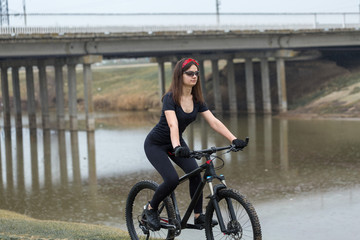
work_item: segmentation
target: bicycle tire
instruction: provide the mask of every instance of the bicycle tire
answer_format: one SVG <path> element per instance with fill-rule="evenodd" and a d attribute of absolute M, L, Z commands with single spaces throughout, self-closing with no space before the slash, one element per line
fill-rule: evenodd
<path fill-rule="evenodd" d="M 144 208 L 148 201 L 150 201 L 154 193 L 158 186 L 157 182 L 146 180 L 138 182 L 134 185 L 130 191 L 127 199 L 125 215 L 127 227 L 130 236 L 132 240 L 151 239 L 174 239 L 175 232 L 176 231 L 162 228 L 158 231 L 152 231 L 147 228 L 146 224 L 143 220 L 142 216 Z M 173 218 L 175 220 L 175 212 L 172 204 L 171 203 L 171 199 L 167 196 L 159 206 L 159 212 L 161 208 L 162 210 L 160 214 L 161 221 L 167 221 L 171 223 Z M 147 234 L 143 229 L 148 232 Z"/>
<path fill-rule="evenodd" d="M 215 210 L 212 202 L 210 201 L 206 209 L 205 220 L 205 232 L 207 240 L 226 239 L 258 240 L 262 240 L 261 228 L 259 220 L 256 212 L 254 208 L 250 202 L 242 195 L 234 190 L 226 188 L 218 191 L 216 199 L 219 205 L 220 210 L 222 214 L 223 220 L 226 228 L 234 232 L 230 234 L 224 234 L 221 230 L 219 224 L 215 226 L 210 226 L 214 215 L 216 219 L 216 213 L 214 214 Z M 228 204 L 226 198 L 231 200 L 236 217 L 236 221 L 232 221 L 230 215 L 228 208 Z"/>

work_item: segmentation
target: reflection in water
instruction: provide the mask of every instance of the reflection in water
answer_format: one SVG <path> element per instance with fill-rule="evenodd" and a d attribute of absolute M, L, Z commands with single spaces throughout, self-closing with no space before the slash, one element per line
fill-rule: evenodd
<path fill-rule="evenodd" d="M 39 183 L 39 167 L 38 162 L 37 137 L 36 129 L 32 129 L 34 128 L 30 129 L 30 149 L 31 163 L 32 183 L 32 187 L 34 192 L 38 192 L 40 188 Z"/>
<path fill-rule="evenodd" d="M 254 114 L 249 114 L 248 117 L 248 137 L 251 139 L 249 145 L 248 144 L 249 154 L 249 158 L 252 159 L 256 159 L 256 153 L 257 139 L 256 132 L 257 134 L 256 119 L 256 115 Z"/>
<path fill-rule="evenodd" d="M 57 132 L 58 136 L 58 147 L 59 161 L 60 171 L 61 185 L 65 188 L 68 182 L 68 171 L 67 166 L 66 151 L 65 136 L 65 132 L 64 130 L 60 130 Z"/>
<path fill-rule="evenodd" d="M 80 165 L 79 148 L 78 131 L 72 131 L 70 132 L 71 142 L 71 148 L 72 164 L 73 178 L 73 182 L 75 186 L 79 186 L 81 183 L 81 176 Z"/>
<path fill-rule="evenodd" d="M 12 192 L 14 186 L 13 179 L 13 173 L 12 154 L 12 149 L 11 144 L 12 138 L 11 129 L 4 129 L 5 137 L 5 148 L 6 156 L 5 154 L 6 162 L 6 176 L 7 176 L 6 180 L 7 184 L 7 188 L 9 192 Z"/>
<path fill-rule="evenodd" d="M 282 169 L 284 170 L 288 170 L 289 166 L 288 161 L 289 161 L 288 154 L 288 120 L 284 119 L 280 119 L 280 134 L 279 132 L 280 138 L 280 164 Z"/>
<path fill-rule="evenodd" d="M 43 146 L 44 144 L 43 153 L 44 172 L 45 179 L 44 181 L 47 189 L 50 189 L 52 185 L 51 168 L 51 151 L 50 134 L 50 130 L 43 130 Z"/>
<path fill-rule="evenodd" d="M 264 156 L 265 166 L 267 169 L 271 168 L 272 164 L 272 156 L 273 154 L 272 149 L 273 145 L 272 143 L 273 139 L 272 132 L 272 116 L 268 114 L 267 113 L 264 117 Z"/>
<path fill-rule="evenodd" d="M 160 182 L 160 177 L 146 159 L 143 149 L 143 142 L 154 122 L 148 122 L 145 114 L 141 112 L 141 118 L 131 124 L 132 119 L 137 119 L 136 114 L 125 113 L 125 117 L 130 120 L 125 124 L 121 116 L 114 115 L 98 120 L 102 125 L 95 132 L 69 131 L 2 129 L 1 139 L 0 186 L 0 205 L 2 209 L 8 209 L 29 215 L 36 218 L 105 224 L 124 228 L 124 207 L 129 189 L 136 182 L 142 179 L 151 179 Z M 359 122 L 351 121 L 310 121 L 277 119 L 270 116 L 259 116 L 251 114 L 246 116 L 236 115 L 217 115 L 235 135 L 241 138 L 250 137 L 250 144 L 243 152 L 224 155 L 225 167 L 218 172 L 224 174 L 230 187 L 238 189 L 254 202 L 262 202 L 274 199 L 290 198 L 297 194 L 347 188 L 359 184 L 360 156 L 360 131 Z M 228 141 L 213 131 L 203 119 L 199 118 L 184 134 L 190 148 L 199 149 L 229 144 Z M 188 203 L 188 184 L 181 184 L 178 189 L 178 199 L 181 209 Z"/>

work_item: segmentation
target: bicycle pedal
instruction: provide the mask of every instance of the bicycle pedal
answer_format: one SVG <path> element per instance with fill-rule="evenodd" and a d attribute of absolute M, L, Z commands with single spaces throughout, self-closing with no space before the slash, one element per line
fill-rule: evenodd
<path fill-rule="evenodd" d="M 204 229 L 204 225 L 200 224 L 188 224 L 187 223 L 186 228 L 191 229 L 195 229 L 200 230 Z"/>

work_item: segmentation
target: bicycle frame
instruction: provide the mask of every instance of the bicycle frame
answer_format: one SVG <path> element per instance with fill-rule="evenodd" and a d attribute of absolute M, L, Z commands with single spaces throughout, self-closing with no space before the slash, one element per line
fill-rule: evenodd
<path fill-rule="evenodd" d="M 217 176 L 215 170 L 212 160 L 210 158 L 211 154 L 206 154 L 205 159 L 206 157 L 206 163 L 203 164 L 196 169 L 189 173 L 184 175 L 179 178 L 179 184 L 184 182 L 193 176 L 205 171 L 203 175 L 202 180 L 195 192 L 187 209 L 183 218 L 181 218 L 178 206 L 174 192 L 172 192 L 171 197 L 174 207 L 177 220 L 181 221 L 180 226 L 181 224 L 181 229 L 189 228 L 196 229 L 203 229 L 195 225 L 187 223 L 193 210 L 194 210 L 195 206 L 201 195 L 207 182 L 209 184 L 211 195 L 208 197 L 214 204 L 220 227 L 223 232 L 226 232 L 226 228 L 223 222 L 222 216 L 216 200 L 216 192 L 218 188 L 215 189 L 215 192 L 211 181 L 215 178 L 219 179 L 223 184 L 222 188 L 226 188 L 226 184 L 223 176 Z M 236 215 L 232 212 L 232 216 Z"/>

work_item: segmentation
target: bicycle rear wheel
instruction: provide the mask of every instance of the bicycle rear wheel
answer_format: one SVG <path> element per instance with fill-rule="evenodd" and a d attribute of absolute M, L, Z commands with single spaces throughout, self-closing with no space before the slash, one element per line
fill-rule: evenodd
<path fill-rule="evenodd" d="M 260 223 L 258 217 L 254 208 L 250 202 L 243 196 L 239 193 L 231 189 L 222 189 L 218 191 L 217 197 L 217 201 L 223 218 L 224 224 L 228 232 L 229 233 L 225 234 L 221 231 L 219 224 L 213 227 L 212 228 L 211 224 L 213 217 L 216 218 L 216 213 L 214 214 L 215 210 L 213 205 L 211 201 L 209 203 L 206 210 L 205 221 L 205 231 L 207 240 L 224 239 L 262 240 Z M 231 214 L 232 208 L 234 212 L 235 219 L 232 219 Z"/>
<path fill-rule="evenodd" d="M 151 231 L 147 226 L 146 222 L 146 218 L 144 218 L 144 207 L 151 199 L 154 193 L 158 186 L 158 184 L 152 181 L 141 181 L 135 184 L 132 189 L 131 189 L 127 199 L 125 216 L 126 218 L 126 222 L 129 234 L 132 240 L 151 239 L 174 239 L 175 231 L 171 229 L 166 229 L 162 227 L 159 231 Z M 159 206 L 159 210 L 162 226 L 164 224 L 173 222 L 172 219 L 175 219 L 175 211 L 168 196 Z"/>

